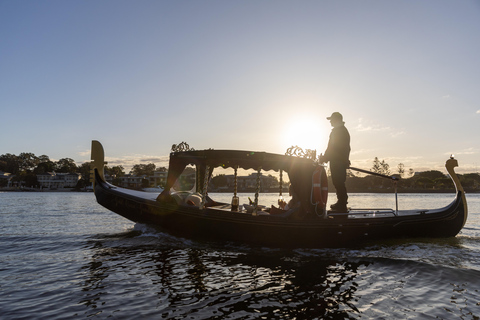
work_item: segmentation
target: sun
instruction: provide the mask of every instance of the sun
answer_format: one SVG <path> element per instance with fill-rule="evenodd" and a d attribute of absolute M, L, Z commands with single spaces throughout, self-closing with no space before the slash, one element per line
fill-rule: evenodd
<path fill-rule="evenodd" d="M 303 149 L 312 149 L 317 150 L 317 155 L 321 154 L 328 141 L 328 128 L 324 125 L 329 123 L 319 123 L 318 118 L 305 116 L 292 119 L 289 123 L 285 125 L 283 133 L 282 144 L 287 148 L 293 146 L 297 146 Z"/>

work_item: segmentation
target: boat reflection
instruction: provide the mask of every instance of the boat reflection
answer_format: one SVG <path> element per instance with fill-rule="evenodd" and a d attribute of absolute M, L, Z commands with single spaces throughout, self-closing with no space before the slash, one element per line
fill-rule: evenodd
<path fill-rule="evenodd" d="M 89 308 L 87 315 L 97 314 L 100 310 L 108 312 L 104 306 L 115 304 L 115 295 L 121 296 L 123 302 L 128 297 L 135 299 L 144 312 L 168 318 L 182 318 L 186 316 L 197 318 L 210 318 L 214 317 L 249 318 L 256 314 L 260 318 L 348 318 L 359 313 L 355 305 L 357 288 L 356 277 L 372 262 L 367 260 L 352 261 L 324 257 L 316 255 L 303 256 L 294 251 L 253 248 L 238 248 L 220 249 L 200 243 L 184 242 L 180 238 L 165 246 L 163 239 L 136 236 L 129 233 L 89 240 L 86 246 L 91 253 L 90 261 L 82 268 L 89 275 L 82 283 L 83 299 L 79 302 Z"/>

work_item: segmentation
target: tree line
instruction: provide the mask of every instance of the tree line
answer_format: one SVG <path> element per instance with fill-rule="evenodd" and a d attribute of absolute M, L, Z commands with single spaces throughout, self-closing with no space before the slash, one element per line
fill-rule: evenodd
<path fill-rule="evenodd" d="M 399 163 L 396 168 L 396 172 L 392 172 L 388 163 L 375 157 L 370 170 L 375 173 L 381 174 L 387 176 L 394 176 L 400 179 L 395 186 L 392 180 L 387 179 L 371 175 L 361 176 L 349 169 L 346 183 L 347 189 L 351 192 L 385 192 L 394 189 L 396 186 L 399 191 L 415 192 L 432 191 L 453 191 L 455 187 L 452 181 L 447 175 L 440 171 L 436 170 L 430 170 L 416 173 L 412 168 L 406 170 L 403 163 Z M 468 192 L 480 192 L 480 175 L 477 173 L 469 173 L 467 174 L 457 174 L 462 185 Z M 329 186 L 333 186 L 330 180 Z"/>
<path fill-rule="evenodd" d="M 69 173 L 83 173 L 85 172 L 88 177 L 88 171 L 85 166 L 78 167 L 73 159 L 69 158 L 63 158 L 57 161 L 53 161 L 46 155 L 37 156 L 33 153 L 25 153 L 27 152 L 16 155 L 8 153 L 0 155 L 0 171 L 11 173 L 13 176 L 12 181 L 22 182 L 26 187 L 33 187 L 38 185 L 38 183 L 36 175 L 48 172 Z"/>
<path fill-rule="evenodd" d="M 22 181 L 26 187 L 33 187 L 39 184 L 35 175 L 48 172 L 67 173 L 81 173 L 82 179 L 80 183 L 82 187 L 90 184 L 90 162 L 86 162 L 78 166 L 72 158 L 63 158 L 57 161 L 53 161 L 46 155 L 37 156 L 32 153 L 21 153 L 17 155 L 7 153 L 0 155 L 0 171 L 7 172 L 14 175 L 13 181 Z M 422 172 L 416 174 L 412 168 L 406 170 L 402 163 L 398 164 L 394 173 L 389 164 L 375 156 L 370 171 L 388 176 L 394 175 L 400 178 L 397 187 L 401 190 L 421 191 L 429 189 L 436 190 L 449 190 L 454 188 L 450 178 L 440 171 L 434 170 Z M 368 175 L 360 175 L 349 169 L 347 180 L 347 189 L 351 192 L 380 192 L 392 189 L 394 186 L 390 180 Z M 135 164 L 128 174 L 139 176 L 153 176 L 155 171 L 168 171 L 166 167 L 157 167 L 152 163 L 147 164 Z M 463 186 L 468 190 L 474 192 L 480 191 L 480 176 L 477 172 L 458 175 Z M 106 165 L 105 173 L 115 178 L 113 183 L 119 183 L 118 179 L 126 174 L 123 165 L 111 166 Z M 213 178 L 214 183 L 220 185 L 225 183 L 225 177 L 220 175 Z M 331 180 L 328 185 L 333 188 Z"/>
<path fill-rule="evenodd" d="M 13 181 L 22 182 L 27 187 L 34 187 L 38 185 L 37 174 L 41 174 L 49 172 L 64 173 L 77 173 L 81 175 L 83 179 L 80 181 L 81 187 L 90 184 L 90 162 L 86 162 L 78 166 L 72 158 L 62 158 L 57 161 L 51 160 L 49 156 L 45 155 L 37 156 L 33 153 L 24 152 L 17 155 L 8 153 L 0 155 L 0 172 L 5 172 L 14 174 Z M 150 164 L 135 164 L 130 171 L 130 174 L 139 176 L 144 175 L 150 176 L 154 174 L 154 171 L 167 171 L 167 168 L 163 167 L 158 168 L 152 163 Z M 105 166 L 105 172 L 117 179 L 125 175 L 125 168 L 121 165 L 116 166 Z"/>

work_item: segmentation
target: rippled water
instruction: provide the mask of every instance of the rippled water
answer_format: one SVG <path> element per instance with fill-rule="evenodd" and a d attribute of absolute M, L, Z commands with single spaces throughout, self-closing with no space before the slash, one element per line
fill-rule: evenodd
<path fill-rule="evenodd" d="M 142 224 L 135 224 L 99 206 L 91 193 L 0 193 L 0 319 L 106 319 L 130 319 L 134 318 L 165 319 L 480 319 L 480 194 L 467 195 L 469 219 L 461 234 L 451 239 L 412 239 L 368 244 L 358 248 L 340 249 L 302 249 L 290 250 L 242 246 L 238 244 L 197 242 L 174 237 Z M 413 194 L 399 196 L 400 209 L 441 207 L 452 201 L 452 195 Z M 375 206 L 395 207 L 394 195 L 352 194 L 349 201 L 352 206 L 360 207 L 375 202 Z M 275 203 L 278 195 L 266 194 L 259 199 L 268 205 Z M 228 201 L 231 195 L 211 195 L 215 200 Z M 249 195 L 241 195 L 241 203 L 246 202 Z"/>

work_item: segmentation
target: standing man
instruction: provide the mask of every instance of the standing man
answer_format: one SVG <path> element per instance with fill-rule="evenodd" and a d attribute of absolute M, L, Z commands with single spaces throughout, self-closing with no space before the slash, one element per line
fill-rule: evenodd
<path fill-rule="evenodd" d="M 331 121 L 330 122 L 333 128 L 330 135 L 327 148 L 323 156 L 320 156 L 320 162 L 326 162 L 330 161 L 330 168 L 333 185 L 336 187 L 337 203 L 331 205 L 331 210 L 339 212 L 347 212 L 347 203 L 348 197 L 345 185 L 346 179 L 346 171 L 350 164 L 349 158 L 350 150 L 350 136 L 346 127 L 344 126 L 343 117 L 339 112 L 334 112 L 331 116 L 326 119 Z"/>

